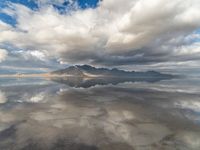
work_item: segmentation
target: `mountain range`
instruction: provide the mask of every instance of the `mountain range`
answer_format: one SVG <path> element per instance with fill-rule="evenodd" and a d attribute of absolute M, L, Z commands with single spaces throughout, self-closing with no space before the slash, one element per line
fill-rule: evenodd
<path fill-rule="evenodd" d="M 59 70 L 51 72 L 50 74 L 57 75 L 67 76 L 80 77 L 109 77 L 126 78 L 163 78 L 168 79 L 173 78 L 173 75 L 160 73 L 155 71 L 138 72 L 134 71 L 128 71 L 120 70 L 115 68 L 111 69 L 105 68 L 98 68 L 88 65 L 74 65 L 76 66 L 71 66 L 64 69 Z"/>

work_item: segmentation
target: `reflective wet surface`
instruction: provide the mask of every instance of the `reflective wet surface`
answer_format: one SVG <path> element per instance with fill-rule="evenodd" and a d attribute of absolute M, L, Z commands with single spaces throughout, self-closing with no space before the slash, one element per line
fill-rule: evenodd
<path fill-rule="evenodd" d="M 35 78 L 36 79 L 0 79 L 0 150 L 152 150 L 177 150 L 200 150 L 200 79 L 196 78 L 185 78 L 157 81 L 129 81 L 124 81 L 114 82 L 102 80 L 98 81 L 91 81 L 80 79 L 69 80 L 57 79 L 52 80 Z"/>

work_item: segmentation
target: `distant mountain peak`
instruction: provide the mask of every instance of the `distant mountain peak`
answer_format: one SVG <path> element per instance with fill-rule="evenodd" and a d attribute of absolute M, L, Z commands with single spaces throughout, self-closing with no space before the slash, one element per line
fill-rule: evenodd
<path fill-rule="evenodd" d="M 74 65 L 76 66 L 71 66 L 67 68 L 52 72 L 50 73 L 53 74 L 71 76 L 77 77 L 75 76 L 82 77 L 110 77 L 127 78 L 171 78 L 174 76 L 166 74 L 162 74 L 158 72 L 154 71 L 141 72 L 129 71 L 120 70 L 116 68 L 111 69 L 105 68 L 96 68 L 92 66 L 88 65 Z"/>
<path fill-rule="evenodd" d="M 77 68 L 78 66 L 78 68 L 87 70 L 88 69 L 95 69 L 95 67 L 88 65 L 76 65 Z"/>

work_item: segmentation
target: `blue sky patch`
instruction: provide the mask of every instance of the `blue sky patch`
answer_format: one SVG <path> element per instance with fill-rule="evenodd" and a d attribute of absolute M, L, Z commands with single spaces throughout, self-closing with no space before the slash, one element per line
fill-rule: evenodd
<path fill-rule="evenodd" d="M 81 8 L 89 8 L 87 7 L 92 8 L 98 7 L 97 6 L 99 2 L 99 0 L 78 0 L 78 3 Z"/>
<path fill-rule="evenodd" d="M 39 7 L 37 2 L 33 0 L 8 0 L 10 1 L 6 0 L 8 1 L 0 1 L 0 9 L 2 9 L 8 6 L 6 5 L 11 2 L 12 3 L 16 3 L 24 5 L 29 8 L 33 10 L 38 9 Z M 94 8 L 98 6 L 99 0 L 76 0 L 76 1 L 80 8 L 85 9 L 90 8 Z M 55 3 L 47 3 L 50 4 L 61 13 L 67 11 L 68 8 L 69 10 L 69 4 L 70 4 L 68 0 L 66 0 L 63 4 L 59 4 L 59 5 Z M 16 25 L 16 19 L 4 13 L 0 12 L 0 20 L 2 20 L 2 21 L 11 25 L 14 26 Z"/>

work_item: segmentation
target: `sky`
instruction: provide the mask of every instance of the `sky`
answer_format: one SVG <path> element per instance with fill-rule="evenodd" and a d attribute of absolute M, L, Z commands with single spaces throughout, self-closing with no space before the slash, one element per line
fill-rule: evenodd
<path fill-rule="evenodd" d="M 45 0 L 6 0 L 0 2 L 0 73 L 9 72 L 35 72 L 55 70 L 71 65 L 82 64 L 87 64 L 99 67 L 119 68 L 127 70 L 159 70 L 171 72 L 181 70 L 197 71 L 200 67 L 200 1 L 198 0 L 140 0 Z"/>

